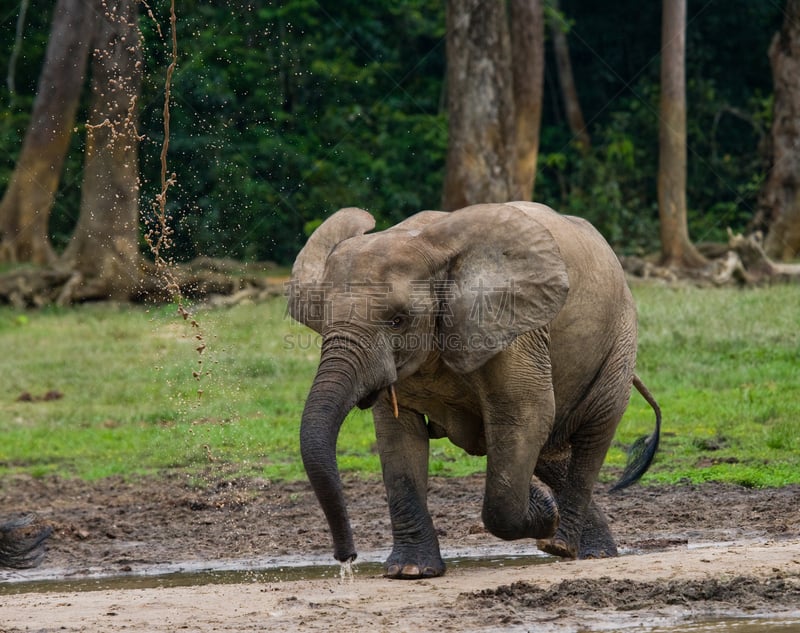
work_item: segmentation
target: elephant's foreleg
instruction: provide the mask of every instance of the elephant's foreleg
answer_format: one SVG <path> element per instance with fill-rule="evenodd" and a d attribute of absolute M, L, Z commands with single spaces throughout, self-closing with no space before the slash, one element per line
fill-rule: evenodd
<path fill-rule="evenodd" d="M 534 466 L 551 430 L 555 408 L 552 389 L 548 380 L 528 378 L 523 385 L 512 385 L 526 396 L 522 400 L 517 393 L 494 393 L 484 414 L 487 451 L 487 469 L 486 490 L 482 516 L 486 528 L 495 535 L 506 540 L 525 538 L 547 538 L 554 533 L 559 521 L 559 509 L 550 488 L 534 475 Z M 517 376 L 518 381 L 525 380 Z"/>
<path fill-rule="evenodd" d="M 380 455 L 393 532 L 393 549 L 385 565 L 387 577 L 396 578 L 416 578 L 440 576 L 446 570 L 440 552 L 438 540 L 427 506 L 427 480 L 429 441 L 427 427 L 421 415 L 400 407 L 398 419 L 394 417 L 392 405 L 382 398 L 373 409 L 378 449 Z"/>

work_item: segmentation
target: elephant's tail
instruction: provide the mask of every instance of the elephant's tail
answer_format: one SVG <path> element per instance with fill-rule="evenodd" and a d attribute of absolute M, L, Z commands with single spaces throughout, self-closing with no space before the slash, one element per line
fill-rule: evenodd
<path fill-rule="evenodd" d="M 624 489 L 637 481 L 648 469 L 656 453 L 659 443 L 661 427 L 661 410 L 655 399 L 638 376 L 634 375 L 632 383 L 653 409 L 656 419 L 656 425 L 652 434 L 638 438 L 629 449 L 627 463 L 620 479 L 610 490 L 612 492 Z"/>

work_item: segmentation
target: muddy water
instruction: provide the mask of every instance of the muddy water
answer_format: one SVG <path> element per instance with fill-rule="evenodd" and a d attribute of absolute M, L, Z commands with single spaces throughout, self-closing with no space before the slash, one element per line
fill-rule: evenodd
<path fill-rule="evenodd" d="M 757 618 L 729 618 L 693 623 L 689 623 L 667 628 L 658 627 L 650 629 L 649 633 L 800 633 L 800 617 L 794 618 Z"/>
<path fill-rule="evenodd" d="M 230 562 L 227 566 L 211 568 L 197 563 L 188 563 L 176 565 L 152 566 L 122 574 L 99 573 L 66 575 L 57 572 L 12 574 L 0 579 L 0 596 L 27 593 L 71 592 L 200 586 L 230 584 L 267 583 L 333 578 L 343 574 L 340 566 L 321 559 L 310 564 L 308 559 L 287 558 L 279 561 L 273 559 L 260 566 L 252 561 Z M 495 553 L 481 556 L 458 556 L 445 559 L 449 569 L 475 569 L 508 565 L 531 565 L 551 562 L 554 558 L 538 553 L 531 554 Z M 360 577 L 380 576 L 383 572 L 383 560 L 386 556 L 373 553 L 352 566 L 353 574 Z"/>

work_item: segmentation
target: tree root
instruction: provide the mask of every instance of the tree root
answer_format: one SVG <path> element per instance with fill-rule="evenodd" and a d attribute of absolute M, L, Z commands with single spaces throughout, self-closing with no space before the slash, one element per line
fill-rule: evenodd
<path fill-rule="evenodd" d="M 258 301 L 284 294 L 283 280 L 268 276 L 269 266 L 237 263 L 230 260 L 217 260 L 209 258 L 201 258 L 192 262 L 172 266 L 169 270 L 170 282 L 150 263 L 142 266 L 135 283 L 130 284 L 131 290 L 121 293 L 113 278 L 89 277 L 80 272 L 62 267 L 28 267 L 16 269 L 0 275 L 0 305 L 7 304 L 19 309 L 37 308 L 49 305 L 63 306 L 93 301 L 103 301 L 115 298 L 137 303 L 163 303 L 172 301 L 175 289 L 186 299 L 205 301 L 213 305 L 231 305 L 244 301 Z"/>
<path fill-rule="evenodd" d="M 724 286 L 728 285 L 747 286 L 800 281 L 800 264 L 790 264 L 774 262 L 767 255 L 764 249 L 761 235 L 757 233 L 745 236 L 729 231 L 729 240 L 727 244 L 707 244 L 697 247 L 709 261 L 709 265 L 702 269 L 687 269 L 660 266 L 645 258 L 620 256 L 620 260 L 628 275 L 634 278 L 661 280 L 668 283 L 677 282 L 687 282 L 702 286 Z"/>

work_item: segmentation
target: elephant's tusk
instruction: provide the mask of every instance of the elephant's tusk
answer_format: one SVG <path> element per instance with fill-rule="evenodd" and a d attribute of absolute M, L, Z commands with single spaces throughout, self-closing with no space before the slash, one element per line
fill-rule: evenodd
<path fill-rule="evenodd" d="M 388 388 L 390 399 L 392 404 L 393 414 L 395 419 L 399 418 L 399 411 L 397 399 L 396 392 L 394 385 L 392 383 Z"/>

